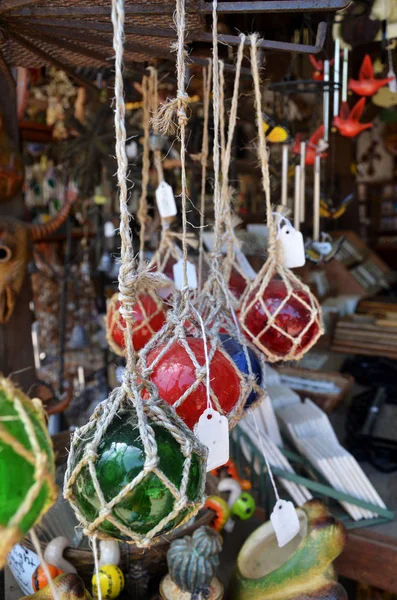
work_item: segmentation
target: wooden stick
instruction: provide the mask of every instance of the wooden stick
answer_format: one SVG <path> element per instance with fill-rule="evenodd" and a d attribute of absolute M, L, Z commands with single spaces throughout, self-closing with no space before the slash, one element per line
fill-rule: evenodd
<path fill-rule="evenodd" d="M 295 183 L 294 206 L 294 226 L 297 231 L 301 230 L 300 229 L 300 199 L 301 173 L 300 175 L 301 168 L 298 164 L 295 168 Z"/>
<path fill-rule="evenodd" d="M 338 116 L 339 112 L 339 92 L 340 86 L 339 88 L 340 82 L 340 42 L 339 38 L 336 38 L 335 41 L 334 66 L 333 81 L 334 79 L 334 98 L 333 113 L 333 117 Z"/>
<path fill-rule="evenodd" d="M 300 222 L 303 223 L 305 219 L 305 171 L 306 149 L 306 143 L 301 141 L 300 150 Z"/>
<path fill-rule="evenodd" d="M 314 191 L 313 214 L 313 241 L 319 241 L 320 233 L 320 178 L 321 156 L 318 152 L 315 159 L 314 174 Z"/>
<path fill-rule="evenodd" d="M 287 206 L 288 196 L 288 144 L 284 144 L 282 147 L 282 175 L 281 198 L 281 206 Z"/>

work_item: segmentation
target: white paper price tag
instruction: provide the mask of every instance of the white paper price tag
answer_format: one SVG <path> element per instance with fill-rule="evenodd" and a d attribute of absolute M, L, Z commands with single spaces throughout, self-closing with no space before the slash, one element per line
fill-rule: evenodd
<path fill-rule="evenodd" d="M 177 214 L 177 210 L 174 196 L 173 191 L 171 186 L 164 181 L 162 181 L 156 190 L 156 199 L 157 205 L 161 218 L 165 218 L 174 216 Z"/>
<path fill-rule="evenodd" d="M 184 274 L 183 259 L 181 259 L 173 265 L 173 273 L 175 286 L 177 290 L 182 290 L 184 286 Z M 197 280 L 197 276 L 196 269 L 195 265 L 189 261 L 187 261 L 187 284 L 190 289 L 197 289 L 198 284 Z"/>
<path fill-rule="evenodd" d="M 229 435 L 228 422 L 226 417 L 221 415 L 215 410 L 206 409 L 202 414 L 194 428 L 194 432 L 199 441 L 208 448 L 207 472 L 225 464 L 229 459 Z"/>
<path fill-rule="evenodd" d="M 277 540 L 279 547 L 283 547 L 297 535 L 300 529 L 299 519 L 295 508 L 292 502 L 281 499 L 278 499 L 270 516 L 271 522 L 276 535 Z"/>
<path fill-rule="evenodd" d="M 33 593 L 34 591 L 32 583 L 32 576 L 35 570 L 40 565 L 40 560 L 37 554 L 30 550 L 18 544 L 16 544 L 12 549 L 8 555 L 8 565 L 13 575 L 24 594 L 29 595 Z"/>
<path fill-rule="evenodd" d="M 305 254 L 304 243 L 302 233 L 298 231 L 288 222 L 285 226 L 280 229 L 277 238 L 278 242 L 281 246 L 283 261 L 283 265 L 288 268 L 294 268 L 304 266 L 305 262 Z"/>

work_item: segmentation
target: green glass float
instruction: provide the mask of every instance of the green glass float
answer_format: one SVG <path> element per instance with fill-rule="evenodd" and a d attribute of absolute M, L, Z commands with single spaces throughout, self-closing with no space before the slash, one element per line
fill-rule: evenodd
<path fill-rule="evenodd" d="M 120 387 L 112 393 L 117 396 L 118 407 L 116 412 L 112 402 L 106 401 L 99 406 L 87 425 L 74 434 L 65 481 L 65 496 L 70 502 L 88 535 L 96 534 L 103 538 L 109 537 L 145 546 L 150 545 L 154 539 L 191 518 L 203 504 L 206 468 L 207 451 L 184 424 L 166 404 L 157 398 L 155 407 L 147 402 L 141 410 L 146 412 L 146 427 L 154 440 L 156 449 L 155 456 L 148 457 L 144 444 L 136 409 L 126 393 Z M 114 418 L 109 418 L 109 411 L 113 405 Z"/>
<path fill-rule="evenodd" d="M 0 376 L 0 569 L 5 565 L 7 555 L 11 548 L 33 527 L 56 500 L 57 492 L 54 482 L 55 467 L 52 447 L 45 423 L 44 414 L 40 401 L 32 401 L 13 385 L 11 381 Z"/>
<path fill-rule="evenodd" d="M 345 531 L 342 524 L 338 522 L 329 514 L 325 505 L 317 500 L 311 500 L 297 510 L 301 526 L 299 534 L 282 548 L 278 547 L 276 537 L 270 521 L 262 525 L 249 536 L 239 553 L 232 590 L 232 600 L 309 600 L 347 600 L 347 595 L 343 587 L 337 582 L 332 563 L 342 551 L 345 543 Z"/>

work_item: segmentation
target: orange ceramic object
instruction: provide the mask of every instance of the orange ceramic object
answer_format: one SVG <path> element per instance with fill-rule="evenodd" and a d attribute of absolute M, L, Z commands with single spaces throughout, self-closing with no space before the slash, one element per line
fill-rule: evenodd
<path fill-rule="evenodd" d="M 48 579 L 41 564 L 35 570 L 32 576 L 32 585 L 35 592 L 40 590 L 48 585 Z M 47 564 L 52 579 L 65 572 L 58 568 L 53 565 Z"/>
<path fill-rule="evenodd" d="M 217 531 L 221 531 L 228 520 L 230 516 L 230 510 L 226 501 L 222 498 L 218 496 L 209 496 L 206 501 L 205 506 L 207 508 L 214 511 L 216 515 L 214 520 L 211 525 Z"/>
<path fill-rule="evenodd" d="M 349 79 L 348 88 L 359 95 L 368 97 L 372 96 L 381 88 L 393 80 L 393 77 L 389 77 L 381 79 L 375 79 L 371 56 L 366 55 L 361 66 L 359 73 L 359 80 Z"/>
<path fill-rule="evenodd" d="M 365 107 L 365 98 L 361 98 L 350 111 L 347 103 L 342 103 L 340 115 L 334 118 L 334 125 L 342 136 L 351 138 L 356 136 L 365 130 L 373 127 L 373 123 L 361 123 L 359 122 Z"/>
<path fill-rule="evenodd" d="M 305 165 L 314 165 L 315 159 L 320 141 L 324 135 L 324 126 L 322 125 L 312 134 L 309 140 L 306 145 Z M 301 148 L 300 148 L 303 138 L 301 134 L 296 134 L 295 141 L 292 147 L 292 154 L 300 155 Z M 321 158 L 327 157 L 327 153 L 321 151 Z"/>

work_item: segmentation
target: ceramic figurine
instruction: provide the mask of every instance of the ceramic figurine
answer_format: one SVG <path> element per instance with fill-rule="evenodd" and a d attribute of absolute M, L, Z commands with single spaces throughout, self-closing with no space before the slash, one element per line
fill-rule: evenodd
<path fill-rule="evenodd" d="M 57 595 L 57 600 L 93 600 L 90 594 L 86 589 L 82 580 L 76 573 L 69 573 L 67 574 L 62 574 L 55 578 L 53 582 Z M 33 594 L 21 598 L 21 600 L 53 600 L 53 595 L 49 585 L 48 585 Z"/>
<path fill-rule="evenodd" d="M 222 548 L 221 539 L 218 533 L 209 527 L 200 527 L 193 534 L 173 541 L 167 554 L 167 561 L 169 573 L 162 581 L 160 587 L 160 594 L 163 600 L 220 600 L 223 596 L 223 587 L 221 583 L 214 575 L 219 564 L 219 559 L 218 555 Z"/>
<path fill-rule="evenodd" d="M 279 549 L 271 522 L 269 521 L 258 528 L 249 537 L 239 552 L 232 590 L 233 600 L 309 600 L 348 600 L 344 587 L 337 583 L 332 563 L 342 552 L 345 541 L 345 531 L 341 523 L 337 522 L 328 512 L 324 504 L 317 500 L 311 500 L 297 510 L 301 527 L 297 536 L 286 545 Z"/>

